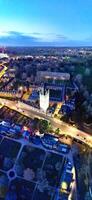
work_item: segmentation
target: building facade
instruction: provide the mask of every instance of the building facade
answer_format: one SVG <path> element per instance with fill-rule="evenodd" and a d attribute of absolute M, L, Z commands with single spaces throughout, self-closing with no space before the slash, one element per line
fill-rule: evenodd
<path fill-rule="evenodd" d="M 43 112 L 47 113 L 46 112 L 49 106 L 49 90 L 46 90 L 43 86 L 42 89 L 41 89 L 39 94 L 40 96 L 40 108 Z"/>

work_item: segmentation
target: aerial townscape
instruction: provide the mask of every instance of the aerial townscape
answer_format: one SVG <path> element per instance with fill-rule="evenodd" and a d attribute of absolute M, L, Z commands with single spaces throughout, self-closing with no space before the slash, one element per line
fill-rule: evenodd
<path fill-rule="evenodd" d="M 92 22 L 92 2 L 84 0 L 76 0 L 75 5 L 73 0 L 71 0 L 65 4 L 64 0 L 57 2 L 57 0 L 35 0 L 32 2 L 29 0 L 24 0 L 4 1 L 0 0 L 0 200 L 92 200 L 92 30 L 91 26 Z"/>
<path fill-rule="evenodd" d="M 92 158 L 92 95 L 91 91 L 92 87 L 91 82 L 92 72 L 90 68 L 92 61 L 91 57 L 92 51 L 88 48 L 41 48 L 22 48 L 24 49 L 18 48 L 18 54 L 17 52 L 17 48 L 7 48 L 5 49 L 1 47 L 0 60 L 0 197 L 7 199 L 35 199 L 47 200 L 56 199 L 60 200 L 71 199 L 75 200 L 84 198 L 86 200 L 89 195 L 91 200 L 92 196 L 92 176 L 91 172 Z M 25 54 L 21 52 L 25 50 Z"/>

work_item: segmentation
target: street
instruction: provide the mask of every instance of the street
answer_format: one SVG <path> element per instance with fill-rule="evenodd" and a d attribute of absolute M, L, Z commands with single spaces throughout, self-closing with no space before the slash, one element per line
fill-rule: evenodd
<path fill-rule="evenodd" d="M 12 101 L 0 98 L 0 103 L 10 108 L 11 109 L 13 109 L 31 118 L 36 118 L 34 117 L 41 118 L 42 118 L 50 121 L 52 126 L 54 129 L 59 128 L 61 130 L 60 133 L 61 134 L 65 134 L 67 136 L 71 136 L 72 138 L 76 138 L 76 139 L 81 141 L 86 144 L 88 144 L 91 148 L 92 146 L 92 136 L 84 132 L 79 130 L 75 127 L 73 127 L 64 122 L 54 118 L 48 115 L 47 115 L 39 110 L 28 105 L 19 101 L 18 102 L 14 101 Z"/>

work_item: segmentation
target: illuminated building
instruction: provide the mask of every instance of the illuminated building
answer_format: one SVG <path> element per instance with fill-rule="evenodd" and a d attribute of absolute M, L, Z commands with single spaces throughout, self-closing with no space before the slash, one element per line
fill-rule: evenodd
<path fill-rule="evenodd" d="M 57 80 L 61 80 L 65 81 L 70 80 L 70 74 L 68 73 L 52 72 L 44 71 L 38 71 L 37 74 L 37 78 L 38 82 L 44 81 L 44 79 L 46 83 L 46 80 L 53 79 L 54 81 Z"/>
<path fill-rule="evenodd" d="M 5 58 L 9 58 L 9 56 L 5 53 L 0 53 L 0 59 Z"/>
<path fill-rule="evenodd" d="M 40 92 L 40 109 L 46 113 L 47 110 L 49 106 L 49 90 L 48 90 L 44 87 L 43 86 Z"/>
<path fill-rule="evenodd" d="M 7 67 L 5 66 L 0 66 L 0 78 L 4 75 L 7 69 Z"/>

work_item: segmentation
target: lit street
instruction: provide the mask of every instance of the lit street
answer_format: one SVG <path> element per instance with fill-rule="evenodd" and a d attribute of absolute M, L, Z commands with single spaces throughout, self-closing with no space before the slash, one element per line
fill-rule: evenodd
<path fill-rule="evenodd" d="M 0 103 L 9 107 L 10 108 L 15 110 L 31 118 L 35 118 L 36 117 L 45 119 L 50 121 L 52 125 L 52 127 L 56 129 L 57 128 L 59 128 L 61 130 L 60 134 L 65 134 L 67 136 L 72 136 L 70 137 L 75 138 L 87 144 L 91 147 L 92 147 L 92 136 L 82 131 L 78 130 L 78 129 L 67 124 L 57 119 L 51 117 L 42 112 L 41 111 L 30 106 L 21 102 L 16 103 L 16 101 L 12 101 L 4 99 L 0 99 Z"/>

